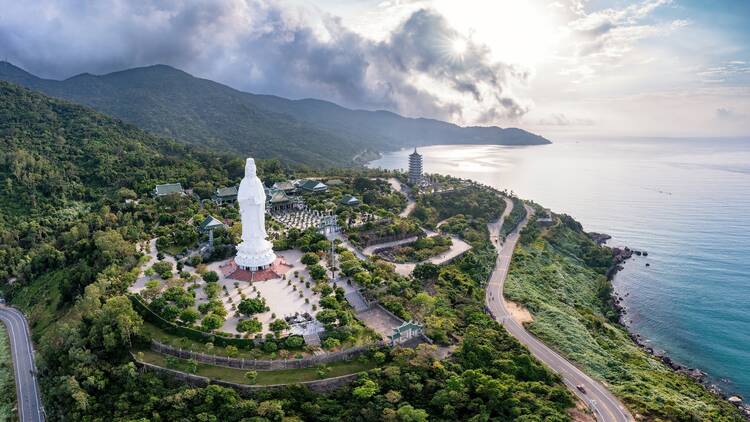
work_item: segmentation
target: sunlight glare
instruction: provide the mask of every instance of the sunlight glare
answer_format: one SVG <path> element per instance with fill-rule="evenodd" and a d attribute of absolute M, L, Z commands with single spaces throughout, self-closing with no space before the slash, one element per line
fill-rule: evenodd
<path fill-rule="evenodd" d="M 554 10 L 543 6 L 536 2 L 525 0 L 487 2 L 482 0 L 467 0 L 460 2 L 453 0 L 437 0 L 434 7 L 440 12 L 464 35 L 479 43 L 483 43 L 490 47 L 493 55 L 496 59 L 511 63 L 532 66 L 544 61 L 554 51 L 555 33 L 557 26 Z M 461 45 L 454 40 L 453 51 L 457 54 Z"/>
<path fill-rule="evenodd" d="M 462 56 L 466 51 L 468 47 L 468 43 L 464 39 L 458 38 L 452 41 L 452 51 L 455 55 Z"/>

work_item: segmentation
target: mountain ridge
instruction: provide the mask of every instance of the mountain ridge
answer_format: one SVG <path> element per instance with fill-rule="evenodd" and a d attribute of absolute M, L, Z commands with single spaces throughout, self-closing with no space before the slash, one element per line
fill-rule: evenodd
<path fill-rule="evenodd" d="M 357 110 L 346 108 L 332 102 L 311 98 L 293 100 L 273 95 L 244 92 L 211 80 L 193 76 L 182 70 L 163 64 L 127 69 L 100 75 L 83 73 L 61 80 L 40 78 L 8 62 L 0 62 L 0 79 L 40 91 L 48 95 L 83 104 L 162 136 L 172 137 L 184 143 L 201 145 L 229 152 L 248 154 L 262 158 L 278 158 L 288 163 L 321 167 L 357 164 L 353 157 L 373 158 L 376 153 L 408 147 L 441 144 L 540 145 L 550 143 L 547 139 L 517 128 L 508 128 L 472 126 L 464 127 L 435 119 L 405 117 L 387 110 Z"/>

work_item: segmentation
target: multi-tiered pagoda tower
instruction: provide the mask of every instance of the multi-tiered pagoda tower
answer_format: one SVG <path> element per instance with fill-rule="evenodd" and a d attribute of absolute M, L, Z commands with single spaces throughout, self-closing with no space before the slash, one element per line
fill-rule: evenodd
<path fill-rule="evenodd" d="M 415 146 L 414 152 L 409 155 L 409 171 L 408 180 L 410 184 L 415 185 L 420 184 L 422 180 L 423 162 L 422 156 L 418 152 Z"/>

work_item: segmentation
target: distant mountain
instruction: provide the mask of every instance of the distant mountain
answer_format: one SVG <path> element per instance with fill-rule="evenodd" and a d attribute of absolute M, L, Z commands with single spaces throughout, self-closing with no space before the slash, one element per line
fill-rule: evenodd
<path fill-rule="evenodd" d="M 318 166 L 348 165 L 356 161 L 371 158 L 377 152 L 433 144 L 471 144 L 534 145 L 550 143 L 546 138 L 516 128 L 480 127 L 462 127 L 435 119 L 408 118 L 386 111 L 351 110 L 326 101 L 310 99 L 292 100 L 274 96 L 245 93 L 212 81 L 194 77 L 180 70 L 164 65 L 136 68 L 100 76 L 81 74 L 62 81 L 39 78 L 7 62 L 0 62 L 0 78 L 57 97 L 82 103 L 158 134 L 169 136 L 186 143 L 207 146 L 226 152 L 235 152 L 265 158 L 277 158 L 290 163 Z"/>

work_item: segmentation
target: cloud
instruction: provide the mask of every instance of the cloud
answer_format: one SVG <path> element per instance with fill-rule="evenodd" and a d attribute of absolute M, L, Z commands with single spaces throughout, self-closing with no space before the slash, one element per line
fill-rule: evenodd
<path fill-rule="evenodd" d="M 716 118 L 723 120 L 738 120 L 745 119 L 745 114 L 739 113 L 731 108 L 721 107 L 716 109 Z"/>
<path fill-rule="evenodd" d="M 746 82 L 750 82 L 750 65 L 743 61 L 739 60 L 732 60 L 723 64 L 719 64 L 705 68 L 697 73 L 702 82 L 711 83 L 720 83 L 727 82 L 731 83 Z"/>
<path fill-rule="evenodd" d="M 488 47 L 467 39 L 465 51 L 455 55 L 449 48 L 451 41 L 461 36 L 442 16 L 430 9 L 415 10 L 383 40 L 368 39 L 345 27 L 337 17 L 320 13 L 312 17 L 311 10 L 278 5 L 265 0 L 193 1 L 141 1 L 107 0 L 92 2 L 77 0 L 43 0 L 32 3 L 0 0 L 3 15 L 0 19 L 0 55 L 34 73 L 59 78 L 85 72 L 100 74 L 131 67 L 163 63 L 249 91 L 275 94 L 294 98 L 314 97 L 332 100 L 351 107 L 374 109 L 384 108 L 410 115 L 448 119 L 462 123 L 496 123 L 522 117 L 529 108 L 508 89 L 512 83 L 524 83 L 528 76 L 525 72 L 493 60 Z"/>
<path fill-rule="evenodd" d="M 591 126 L 595 125 L 595 121 L 593 119 L 585 118 L 570 118 L 563 113 L 554 113 L 549 116 L 545 118 L 539 119 L 538 124 L 544 126 Z"/>
<path fill-rule="evenodd" d="M 651 22 L 651 16 L 656 9 L 671 4 L 671 0 L 646 0 L 621 8 L 609 8 L 588 13 L 579 1 L 573 1 L 567 21 L 567 33 L 570 39 L 571 51 L 567 52 L 569 64 L 562 72 L 566 75 L 577 76 L 579 81 L 595 77 L 600 71 L 607 70 L 611 71 L 612 67 L 623 65 L 626 57 L 635 52 L 637 43 L 644 39 L 667 34 L 689 25 L 690 21 L 682 19 L 656 23 Z"/>

